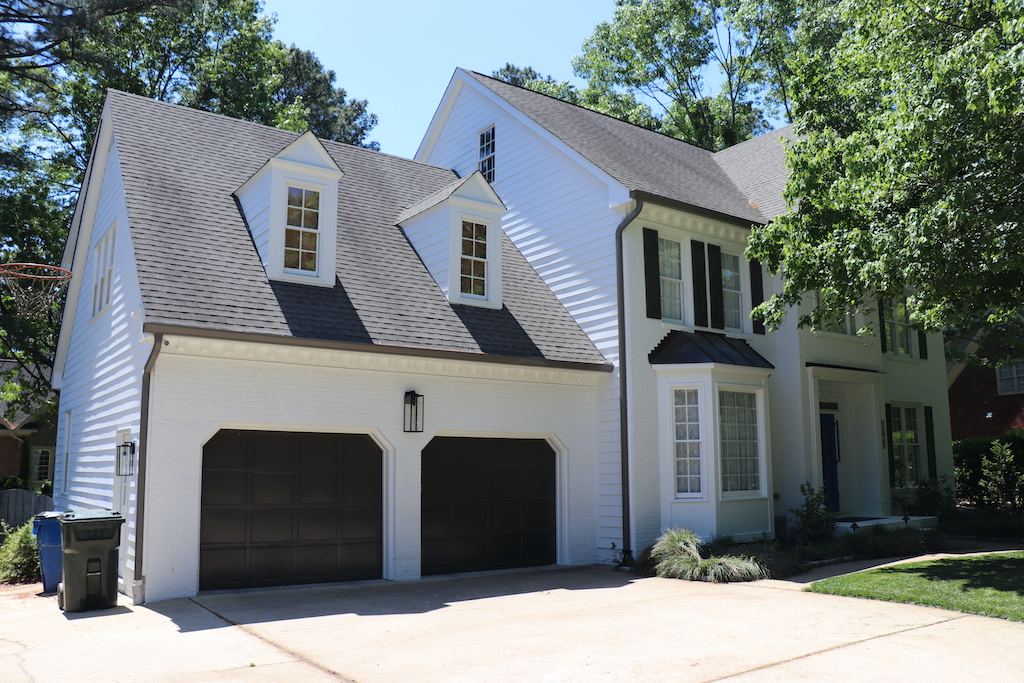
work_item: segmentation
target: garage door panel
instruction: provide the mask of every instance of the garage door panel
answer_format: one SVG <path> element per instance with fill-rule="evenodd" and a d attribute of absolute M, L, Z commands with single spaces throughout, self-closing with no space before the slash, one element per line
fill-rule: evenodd
<path fill-rule="evenodd" d="M 294 495 L 294 476 L 291 472 L 265 471 L 256 471 L 251 473 L 252 493 L 251 504 L 256 505 L 288 505 L 292 503 Z"/>
<path fill-rule="evenodd" d="M 247 497 L 248 477 L 244 471 L 216 470 L 208 470 L 203 474 L 202 489 L 202 499 L 206 505 L 244 505 Z"/>
<path fill-rule="evenodd" d="M 459 437 L 435 437 L 422 452 L 422 574 L 430 574 L 551 564 L 556 561 L 555 453 L 545 441 L 537 439 L 498 439 Z"/>
<path fill-rule="evenodd" d="M 204 463 L 200 561 L 200 589 L 204 589 L 377 578 L 382 574 L 382 452 L 367 435 L 266 432 L 227 429 L 214 436 L 204 449 Z"/>

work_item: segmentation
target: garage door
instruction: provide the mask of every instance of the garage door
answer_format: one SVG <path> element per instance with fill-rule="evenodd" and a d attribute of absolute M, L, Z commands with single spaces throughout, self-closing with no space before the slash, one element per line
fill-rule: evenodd
<path fill-rule="evenodd" d="M 422 570 L 423 575 L 492 569 L 548 565 L 556 562 L 555 454 L 545 440 L 436 437 L 422 452 Z"/>
<path fill-rule="evenodd" d="M 200 554 L 200 590 L 380 578 L 382 573 L 382 450 L 366 435 L 302 433 L 222 430 L 204 446 Z"/>

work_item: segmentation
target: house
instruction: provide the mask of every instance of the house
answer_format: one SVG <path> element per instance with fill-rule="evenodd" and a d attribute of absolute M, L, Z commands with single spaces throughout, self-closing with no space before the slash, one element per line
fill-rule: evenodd
<path fill-rule="evenodd" d="M 433 573 L 614 560 L 650 544 L 665 526 L 686 525 L 706 537 L 728 534 L 742 540 L 774 535 L 807 481 L 827 487 L 834 507 L 848 516 L 886 517 L 894 488 L 952 470 L 941 340 L 911 329 L 897 300 L 879 309 L 884 336 L 858 335 L 860 315 L 839 319 L 830 331 L 765 330 L 749 311 L 779 285 L 743 256 L 749 228 L 782 212 L 783 148 L 778 131 L 717 154 L 471 72 L 457 70 L 414 161 L 110 91 L 62 264 L 73 272 L 55 363 L 54 384 L 61 392 L 54 499 L 64 508 L 112 508 L 126 515 L 119 587 L 138 602 L 185 596 L 207 589 L 372 578 L 406 580 Z"/>
<path fill-rule="evenodd" d="M 844 315 L 825 331 L 798 329 L 791 314 L 782 329 L 769 333 L 749 315 L 752 308 L 779 289 L 779 282 L 743 256 L 750 224 L 764 223 L 787 209 L 781 195 L 786 179 L 783 139 L 793 135 L 786 127 L 715 154 L 588 110 L 469 71 L 456 70 L 416 155 L 418 160 L 455 169 L 461 176 L 477 170 L 485 174 L 508 209 L 502 228 L 616 370 L 615 377 L 599 386 L 598 543 L 604 556 L 645 547 L 667 526 L 689 526 L 703 536 L 729 535 L 741 540 L 772 536 L 789 511 L 803 501 L 798 488 L 804 480 L 826 489 L 831 505 L 847 518 L 889 516 L 893 491 L 918 479 L 953 473 L 941 335 L 918 332 L 909 323 L 902 301 L 878 302 L 864 314 Z M 867 325 L 883 333 L 877 336 L 856 333 Z"/>
<path fill-rule="evenodd" d="M 965 353 L 988 359 L 1009 359 L 996 366 L 964 361 L 947 363 L 947 381 L 950 407 L 952 439 L 959 440 L 975 437 L 995 437 L 1014 429 L 1024 429 L 1024 360 L 1020 359 L 1020 323 L 999 327 L 994 334 L 966 336 L 957 343 Z"/>
<path fill-rule="evenodd" d="M 30 489 L 35 490 L 52 480 L 55 440 L 56 415 L 42 405 L 19 410 L 8 416 L 8 403 L 0 399 L 0 478 L 17 477 Z M 15 360 L 0 360 L 0 375 L 18 368 Z"/>

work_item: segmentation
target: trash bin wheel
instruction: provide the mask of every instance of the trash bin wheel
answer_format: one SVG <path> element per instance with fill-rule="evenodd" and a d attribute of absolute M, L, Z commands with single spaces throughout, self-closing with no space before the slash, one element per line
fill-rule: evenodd
<path fill-rule="evenodd" d="M 63 611 L 64 609 L 64 587 L 63 583 L 59 583 L 57 589 L 57 600 L 59 609 Z"/>

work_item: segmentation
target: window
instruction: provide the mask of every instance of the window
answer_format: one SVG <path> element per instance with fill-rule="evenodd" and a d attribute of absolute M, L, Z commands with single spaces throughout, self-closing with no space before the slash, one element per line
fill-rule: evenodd
<path fill-rule="evenodd" d="M 998 394 L 1009 394 L 1024 393 L 1024 361 L 1016 361 L 1009 364 L 997 367 Z"/>
<path fill-rule="evenodd" d="M 319 221 L 320 195 L 318 191 L 289 186 L 287 193 L 287 214 L 285 234 L 284 268 L 316 273 L 317 269 L 317 257 Z"/>
<path fill-rule="evenodd" d="M 732 254 L 722 253 L 721 260 L 723 299 L 725 328 L 740 330 L 742 326 L 742 319 L 741 315 L 742 303 L 741 277 L 740 270 L 740 256 Z"/>
<path fill-rule="evenodd" d="M 683 293 L 681 249 L 680 242 L 659 238 L 658 242 L 659 252 L 659 267 L 661 287 L 661 310 L 663 318 L 678 321 L 683 321 Z"/>
<path fill-rule="evenodd" d="M 911 325 L 905 299 L 886 300 L 883 307 L 884 313 L 884 322 L 885 328 L 884 333 L 887 338 L 888 350 L 896 355 L 913 356 L 912 342 L 913 338 Z"/>
<path fill-rule="evenodd" d="M 485 298 L 487 294 L 487 226 L 483 224 L 462 220 L 460 283 L 460 290 L 462 294 Z"/>
<path fill-rule="evenodd" d="M 93 286 L 92 316 L 95 316 L 110 303 L 112 292 L 113 266 L 116 234 L 116 224 L 108 230 L 94 250 L 94 262 L 96 270 Z"/>
<path fill-rule="evenodd" d="M 479 145 L 478 168 L 488 183 L 493 183 L 495 176 L 495 129 L 493 126 L 479 134 Z"/>
<path fill-rule="evenodd" d="M 756 394 L 749 392 L 719 391 L 719 407 L 722 484 L 722 492 L 757 491 L 761 488 L 759 468 L 760 460 L 757 417 Z"/>
<path fill-rule="evenodd" d="M 856 322 L 856 311 L 851 309 L 843 312 L 831 314 L 832 316 L 822 321 L 820 330 L 838 334 L 851 335 L 858 335 L 858 328 Z M 821 301 L 821 297 L 820 293 L 816 293 L 816 302 L 820 307 Z"/>
<path fill-rule="evenodd" d="M 63 433 L 62 466 L 61 471 L 62 475 L 61 480 L 61 491 L 66 494 L 69 488 L 70 461 L 72 429 L 72 411 L 64 411 L 63 418 L 60 423 Z"/>
<path fill-rule="evenodd" d="M 675 389 L 674 394 L 674 421 L 675 425 L 674 440 L 676 483 L 676 495 L 697 494 L 702 493 L 701 461 L 701 440 L 699 418 L 698 393 L 697 389 Z"/>
<path fill-rule="evenodd" d="M 52 480 L 53 474 L 52 470 L 53 448 L 34 448 L 32 451 L 31 474 L 31 481 L 39 483 Z"/>
<path fill-rule="evenodd" d="M 918 412 L 916 408 L 893 405 L 891 409 L 890 417 L 894 470 L 894 480 L 897 486 L 906 486 L 921 478 L 920 460 L 921 446 L 918 425 Z"/>

